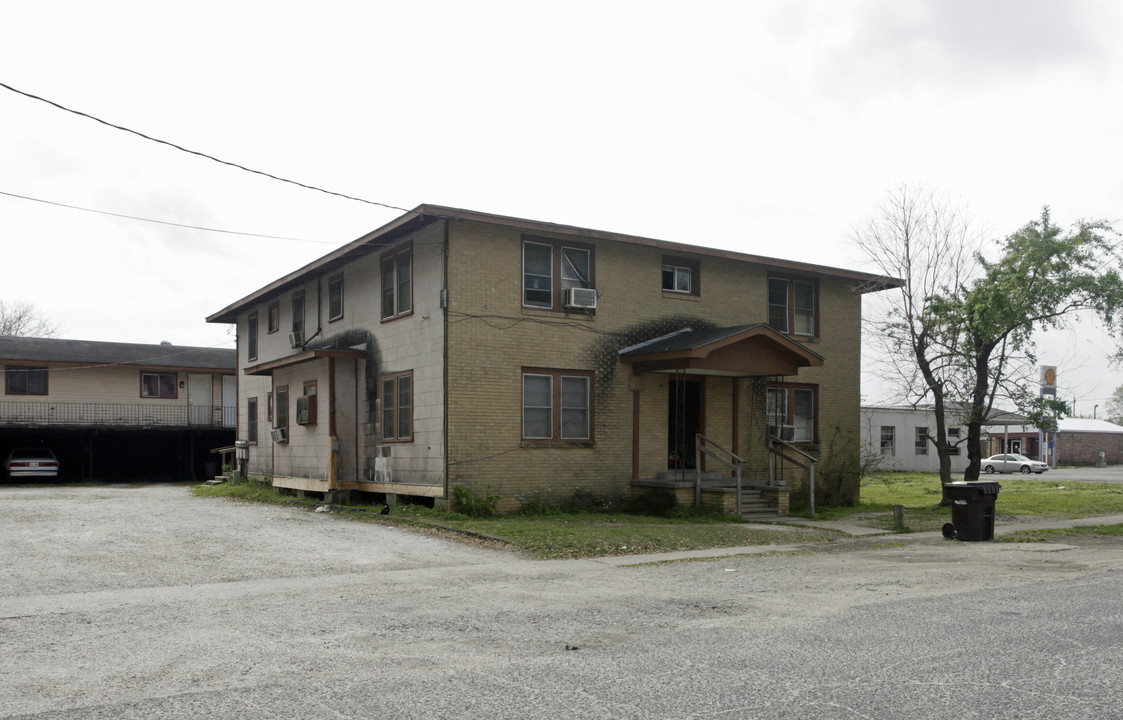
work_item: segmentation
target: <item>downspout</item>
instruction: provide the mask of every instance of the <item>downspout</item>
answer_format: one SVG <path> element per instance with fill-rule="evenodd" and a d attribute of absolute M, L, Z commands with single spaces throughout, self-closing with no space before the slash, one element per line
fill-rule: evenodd
<path fill-rule="evenodd" d="M 443 360 L 442 364 L 444 404 L 443 413 L 444 498 L 447 504 L 450 496 L 449 491 L 450 480 L 449 437 L 449 327 L 449 315 L 450 295 L 448 287 L 449 225 L 449 220 L 446 216 L 443 221 L 443 240 L 441 264 L 442 279 L 439 303 L 443 312 Z"/>

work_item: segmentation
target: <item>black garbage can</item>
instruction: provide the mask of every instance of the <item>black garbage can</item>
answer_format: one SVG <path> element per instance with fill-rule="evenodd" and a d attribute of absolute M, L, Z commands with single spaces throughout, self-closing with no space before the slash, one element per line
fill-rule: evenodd
<path fill-rule="evenodd" d="M 1001 484 L 993 481 L 954 482 L 946 486 L 946 491 L 952 502 L 952 522 L 957 539 L 965 541 L 983 541 L 992 540 L 994 536 L 995 505 Z"/>

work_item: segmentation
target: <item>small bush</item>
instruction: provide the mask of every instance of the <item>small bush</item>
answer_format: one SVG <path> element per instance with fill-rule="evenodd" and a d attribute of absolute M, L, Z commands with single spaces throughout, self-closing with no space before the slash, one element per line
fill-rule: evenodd
<path fill-rule="evenodd" d="M 497 515 L 497 506 L 500 496 L 492 494 L 490 484 L 481 496 L 468 487 L 458 486 L 452 488 L 453 507 L 456 511 L 473 518 L 490 517 Z"/>

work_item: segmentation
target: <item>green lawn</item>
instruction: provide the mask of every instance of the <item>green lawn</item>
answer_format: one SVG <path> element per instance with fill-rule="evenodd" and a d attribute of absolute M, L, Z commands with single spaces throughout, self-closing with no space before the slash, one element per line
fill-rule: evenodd
<path fill-rule="evenodd" d="M 395 506 L 387 517 L 379 514 L 381 506 L 352 505 L 337 511 L 337 515 L 360 521 L 394 524 L 518 549 L 542 558 L 570 558 L 653 553 L 723 547 L 774 545 L 829 541 L 841 538 L 843 533 L 791 526 L 762 529 L 731 516 L 679 508 L 664 516 L 591 512 L 554 512 L 543 514 L 519 514 L 494 517 L 474 517 L 410 505 Z M 938 505 L 942 494 L 936 474 L 893 473 L 870 477 L 862 483 L 860 504 L 847 508 L 817 508 L 816 520 L 846 520 L 856 524 L 891 530 L 893 505 L 904 506 L 906 532 L 937 530 L 952 517 L 950 508 Z M 1074 518 L 1123 513 L 1123 486 L 1093 483 L 1066 483 L 1005 477 L 995 506 L 999 523 L 1003 517 L 1030 515 L 1057 518 Z M 313 508 L 321 501 L 280 494 L 271 487 L 251 482 L 237 485 L 197 486 L 192 490 L 202 497 L 219 497 Z M 792 516 L 808 516 L 805 508 L 794 507 Z"/>

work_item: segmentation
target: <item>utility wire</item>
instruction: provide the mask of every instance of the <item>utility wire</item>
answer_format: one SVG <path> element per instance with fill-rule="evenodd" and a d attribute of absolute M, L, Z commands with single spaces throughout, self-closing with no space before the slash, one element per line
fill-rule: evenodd
<path fill-rule="evenodd" d="M 322 241 L 274 235 L 234 231 L 186 224 L 160 220 L 83 207 L 8 192 L 0 191 L 0 195 L 76 210 L 146 222 L 204 231 L 244 236 L 312 243 L 337 244 L 330 241 Z"/>
<path fill-rule="evenodd" d="M 84 112 L 73 109 L 37 95 L 17 89 L 0 81 L 0 87 L 28 98 L 42 102 L 64 111 L 95 121 L 108 127 L 132 134 L 147 140 L 168 146 L 186 153 L 202 157 L 227 166 L 307 189 L 367 204 L 410 213 L 409 209 L 340 193 L 286 178 L 221 159 L 200 151 L 192 150 L 171 142 L 153 137 L 135 130 L 109 122 Z"/>

